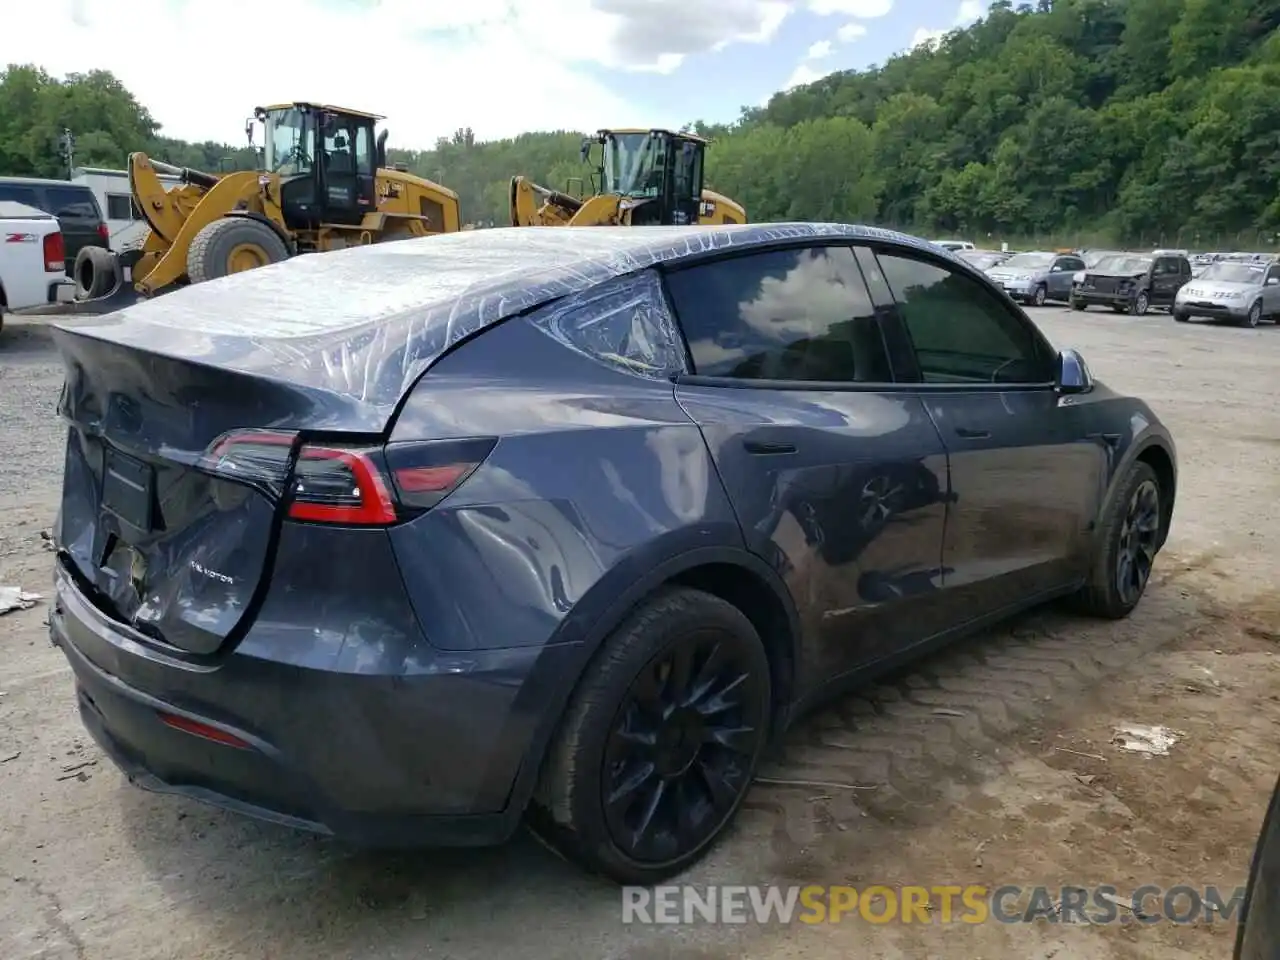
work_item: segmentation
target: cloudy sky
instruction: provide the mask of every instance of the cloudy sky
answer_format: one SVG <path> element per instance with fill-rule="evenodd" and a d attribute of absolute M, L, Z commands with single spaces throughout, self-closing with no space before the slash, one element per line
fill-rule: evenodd
<path fill-rule="evenodd" d="M 0 63 L 34 62 L 56 75 L 96 68 L 111 69 L 160 121 L 166 134 L 192 140 L 242 141 L 245 117 L 260 103 L 299 99 L 320 100 L 386 114 L 393 146 L 426 147 L 458 127 L 471 126 L 481 140 L 509 136 L 525 130 L 632 125 L 679 125 L 692 120 L 734 120 L 741 105 L 763 103 L 772 92 L 841 69 L 865 67 L 983 14 L 989 0 L 522 0 L 159 0 L 56 0 L 48 4 L 10 3 L 0 33 Z"/>

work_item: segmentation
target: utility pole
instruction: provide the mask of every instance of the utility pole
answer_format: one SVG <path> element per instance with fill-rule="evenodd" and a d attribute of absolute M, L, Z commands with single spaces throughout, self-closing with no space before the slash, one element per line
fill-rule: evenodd
<path fill-rule="evenodd" d="M 69 180 L 74 176 L 74 155 L 75 139 L 72 131 L 65 127 L 59 139 L 59 152 L 66 162 Z"/>

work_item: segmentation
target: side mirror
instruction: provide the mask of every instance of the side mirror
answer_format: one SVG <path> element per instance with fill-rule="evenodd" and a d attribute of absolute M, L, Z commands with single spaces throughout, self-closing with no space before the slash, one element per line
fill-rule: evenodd
<path fill-rule="evenodd" d="M 1060 352 L 1057 359 L 1057 370 L 1055 384 L 1057 392 L 1062 395 L 1081 394 L 1089 392 L 1093 387 L 1094 381 L 1086 363 L 1081 355 L 1073 349 L 1067 349 Z"/>
<path fill-rule="evenodd" d="M 1264 960 L 1273 956 L 1280 941 L 1280 783 L 1278 783 L 1265 817 L 1254 852 L 1244 902 L 1241 908 L 1233 960 Z"/>
<path fill-rule="evenodd" d="M 1051 269 L 1051 272 L 1057 273 L 1063 271 L 1063 266 L 1055 264 Z"/>
<path fill-rule="evenodd" d="M 590 152 L 592 141 L 588 138 L 584 138 L 581 145 L 580 152 L 581 161 L 585 163 L 589 161 L 590 157 Z"/>
<path fill-rule="evenodd" d="M 1266 280 L 1266 285 L 1268 286 L 1280 284 L 1280 277 L 1268 277 Z"/>
<path fill-rule="evenodd" d="M 255 118 L 247 118 L 245 124 L 245 132 L 248 144 L 251 148 L 254 146 Z"/>

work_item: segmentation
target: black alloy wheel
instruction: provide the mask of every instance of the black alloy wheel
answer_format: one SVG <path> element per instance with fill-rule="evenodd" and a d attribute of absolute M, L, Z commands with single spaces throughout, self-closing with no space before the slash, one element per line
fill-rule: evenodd
<path fill-rule="evenodd" d="M 1133 606 L 1141 598 L 1150 576 L 1158 546 L 1161 519 L 1158 487 L 1154 479 L 1144 479 L 1131 495 L 1121 528 L 1116 560 L 1116 587 L 1122 601 Z"/>
<path fill-rule="evenodd" d="M 737 607 L 716 595 L 688 587 L 669 585 L 638 604 L 603 642 L 573 692 L 543 763 L 528 817 L 531 828 L 558 852 L 582 866 L 622 884 L 654 884 L 679 873 L 703 857 L 728 829 L 748 791 L 770 733 L 773 704 L 773 677 L 765 645 L 750 619 Z"/>
<path fill-rule="evenodd" d="M 702 630 L 681 640 L 647 663 L 627 691 L 607 740 L 602 797 L 611 840 L 630 858 L 640 863 L 657 865 L 677 860 L 707 844 L 734 812 L 750 781 L 767 725 L 768 680 L 759 673 L 754 651 L 738 637 L 715 630 Z"/>

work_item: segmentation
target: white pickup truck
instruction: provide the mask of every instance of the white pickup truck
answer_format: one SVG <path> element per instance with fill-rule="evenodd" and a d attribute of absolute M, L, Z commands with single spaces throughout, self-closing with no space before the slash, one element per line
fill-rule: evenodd
<path fill-rule="evenodd" d="M 64 255 L 64 244 L 58 221 L 54 216 L 20 203 L 0 200 L 0 325 L 4 312 L 14 312 L 54 303 L 68 302 L 74 299 L 74 281 L 67 276 Z"/>

